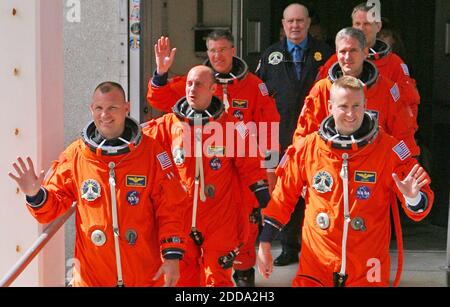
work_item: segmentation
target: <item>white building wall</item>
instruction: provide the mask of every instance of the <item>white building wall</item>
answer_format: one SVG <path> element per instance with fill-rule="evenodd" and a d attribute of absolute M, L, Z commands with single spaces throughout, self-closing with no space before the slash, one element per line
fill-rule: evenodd
<path fill-rule="evenodd" d="M 79 137 L 81 131 L 87 123 L 92 119 L 88 108 L 93 91 L 98 84 L 105 81 L 113 81 L 121 84 L 128 93 L 128 63 L 127 52 L 128 48 L 127 23 L 127 0 L 57 0 L 63 2 L 64 8 L 64 128 L 64 142 L 66 146 Z M 75 229 L 74 228 L 74 216 L 66 224 L 66 257 L 69 262 L 73 254 Z"/>
<path fill-rule="evenodd" d="M 62 12 L 60 1 L 50 0 L 31 1 L 27 0 L 1 0 L 0 5 L 0 96 L 0 103 L 3 108 L 0 114 L 0 140 L 2 144 L 0 155 L 0 190 L 2 197 L 0 204 L 0 276 L 4 275 L 33 243 L 42 229 L 27 211 L 24 202 L 24 195 L 18 191 L 15 183 L 6 174 L 12 170 L 11 163 L 19 156 L 29 156 L 35 161 L 37 169 L 47 169 L 52 159 L 56 158 L 63 147 L 63 101 Z M 63 232 L 60 232 L 46 248 L 13 285 L 22 286 L 52 285 L 53 286 L 64 285 L 64 265 Z"/>
<path fill-rule="evenodd" d="M 78 137 L 82 128 L 90 121 L 88 106 L 94 88 L 98 83 L 109 80 L 120 82 L 128 92 L 127 24 L 126 5 L 129 0 L 0 0 L 0 7 L 0 92 L 0 104 L 6 108 L 0 114 L 0 135 L 4 150 L 0 155 L 0 190 L 4 197 L 0 205 L 0 278 L 10 268 L 37 237 L 41 229 L 31 217 L 23 204 L 23 195 L 16 192 L 16 185 L 6 174 L 10 170 L 12 161 L 19 155 L 30 155 L 37 163 L 39 168 L 48 169 L 50 161 L 57 158 L 60 151 Z M 196 0 L 149 0 L 152 4 L 153 12 L 151 21 L 154 26 L 152 36 L 169 35 L 179 50 L 172 73 L 183 74 L 193 65 L 204 61 L 194 55 L 194 28 L 196 24 Z M 39 260 L 32 263 L 15 285 L 61 285 L 65 270 L 64 261 L 45 266 L 45 257 L 53 255 L 57 258 L 61 256 L 61 233 L 41 255 Z M 207 0 L 204 6 L 204 24 L 208 26 L 219 26 L 231 24 L 231 0 Z M 70 258 L 73 253 L 73 219 L 66 227 L 66 258 Z M 55 274 L 46 274 L 44 269 L 52 270 Z M 12 15 L 12 8 L 16 8 L 17 15 Z M 56 282 L 52 276 L 58 276 Z"/>
<path fill-rule="evenodd" d="M 127 92 L 127 57 L 126 50 L 128 45 L 126 33 L 127 27 L 126 12 L 122 11 L 122 3 L 128 0 L 62 0 L 65 6 L 64 13 L 66 17 L 64 21 L 64 83 L 65 145 L 69 144 L 78 137 L 83 127 L 90 121 L 91 117 L 88 108 L 93 91 L 98 84 L 104 81 L 113 81 L 121 83 Z M 78 1 L 80 14 L 79 19 L 72 19 L 72 14 Z M 125 19 L 121 22 L 120 15 L 124 14 Z"/>

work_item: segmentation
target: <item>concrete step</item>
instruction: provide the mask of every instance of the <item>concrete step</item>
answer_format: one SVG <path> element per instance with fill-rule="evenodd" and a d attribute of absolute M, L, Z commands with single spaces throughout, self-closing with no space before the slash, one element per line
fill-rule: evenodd
<path fill-rule="evenodd" d="M 446 251 L 408 251 L 404 251 L 404 265 L 400 287 L 447 287 L 447 272 L 443 269 L 446 265 Z M 257 287 L 290 287 L 293 279 L 297 271 L 298 263 L 282 267 L 274 267 L 274 271 L 269 279 L 263 279 L 258 271 L 256 274 L 256 283 Z M 395 273 L 397 257 L 397 253 L 394 249 L 391 253 L 391 278 L 395 278 Z M 276 257 L 282 252 L 280 247 L 275 246 L 272 249 L 273 257 Z"/>

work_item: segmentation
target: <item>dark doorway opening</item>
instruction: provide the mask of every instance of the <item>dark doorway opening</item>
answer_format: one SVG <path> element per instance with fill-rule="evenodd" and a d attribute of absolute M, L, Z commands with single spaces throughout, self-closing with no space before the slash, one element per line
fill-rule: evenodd
<path fill-rule="evenodd" d="M 412 76 L 416 81 L 421 97 L 418 120 L 419 130 L 416 136 L 421 147 L 423 155 L 422 164 L 426 164 L 433 181 L 432 186 L 436 196 L 434 207 L 430 216 L 420 223 L 415 223 L 406 218 L 405 213 L 400 213 L 403 227 L 405 249 L 440 250 L 446 250 L 446 244 L 449 198 L 449 173 L 448 169 L 449 145 L 449 107 L 450 103 L 448 81 L 450 77 L 450 73 L 439 69 L 443 63 L 445 68 L 450 66 L 450 55 L 436 58 L 436 54 L 442 53 L 439 48 L 442 39 L 440 25 L 446 22 L 450 22 L 450 1 L 391 0 L 381 2 L 381 15 L 389 20 L 391 25 L 399 32 L 405 46 L 405 53 L 401 55 L 403 59 L 408 65 Z M 281 20 L 284 8 L 291 3 L 299 2 L 307 6 L 314 20 L 319 23 L 325 34 L 325 40 L 334 48 L 334 35 L 341 29 L 351 25 L 351 13 L 353 8 L 364 0 L 337 0 L 333 1 L 321 0 L 292 1 L 286 0 L 271 0 L 271 8 L 273 25 L 271 31 L 271 41 L 276 43 L 280 38 Z M 442 78 L 447 81 L 443 89 L 437 85 Z M 446 114 L 444 120 L 441 114 Z M 438 97 L 447 97 L 443 99 Z"/>

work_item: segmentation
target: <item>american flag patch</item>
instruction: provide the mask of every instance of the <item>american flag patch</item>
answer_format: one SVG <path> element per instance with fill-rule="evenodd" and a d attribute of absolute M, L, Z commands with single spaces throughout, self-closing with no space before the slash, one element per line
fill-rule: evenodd
<path fill-rule="evenodd" d="M 402 141 L 399 143 L 394 147 L 393 146 L 393 151 L 397 154 L 401 161 L 403 161 L 411 155 L 411 153 L 408 147 L 407 146 L 404 142 L 405 141 Z"/>
<path fill-rule="evenodd" d="M 399 89 L 397 84 L 395 84 L 390 90 L 390 92 L 395 102 L 397 102 L 400 98 L 400 94 Z"/>
<path fill-rule="evenodd" d="M 249 131 L 246 126 L 243 122 L 240 122 L 236 125 L 236 129 L 242 138 L 244 139 L 249 135 Z"/>
<path fill-rule="evenodd" d="M 289 160 L 289 155 L 286 153 L 285 153 L 282 158 L 280 162 L 279 163 L 278 167 L 283 168 L 284 168 Z"/>
<path fill-rule="evenodd" d="M 164 152 L 157 155 L 157 158 L 163 170 L 165 170 L 171 167 L 172 167 L 172 163 L 167 153 L 168 152 Z"/>
<path fill-rule="evenodd" d="M 400 64 L 403 71 L 405 75 L 410 76 L 409 70 L 408 66 L 404 63 Z"/>
<path fill-rule="evenodd" d="M 260 91 L 263 96 L 268 96 L 269 94 L 269 92 L 265 83 L 260 83 L 259 86 Z"/>

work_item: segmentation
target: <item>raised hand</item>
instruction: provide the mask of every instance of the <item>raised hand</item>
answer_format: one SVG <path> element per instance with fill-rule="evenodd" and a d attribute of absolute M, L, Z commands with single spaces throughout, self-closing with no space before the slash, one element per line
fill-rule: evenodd
<path fill-rule="evenodd" d="M 162 36 L 154 46 L 155 52 L 155 59 L 157 67 L 157 74 L 162 75 L 168 72 L 173 63 L 176 52 L 176 48 L 171 49 L 170 42 L 169 38 Z"/>
<path fill-rule="evenodd" d="M 400 192 L 404 195 L 410 198 L 415 198 L 418 194 L 421 188 L 428 183 L 427 175 L 424 169 L 417 163 L 411 170 L 404 180 L 401 181 L 397 175 L 397 174 L 393 173 L 392 176 Z"/>
<path fill-rule="evenodd" d="M 27 157 L 27 161 L 28 167 L 20 156 L 12 165 L 15 170 L 17 175 L 13 174 L 12 172 L 8 173 L 9 177 L 16 181 L 16 182 L 23 193 L 28 196 L 34 196 L 38 193 L 42 183 L 44 179 L 44 171 L 42 170 L 38 176 L 36 175 L 33 162 L 30 157 Z"/>

